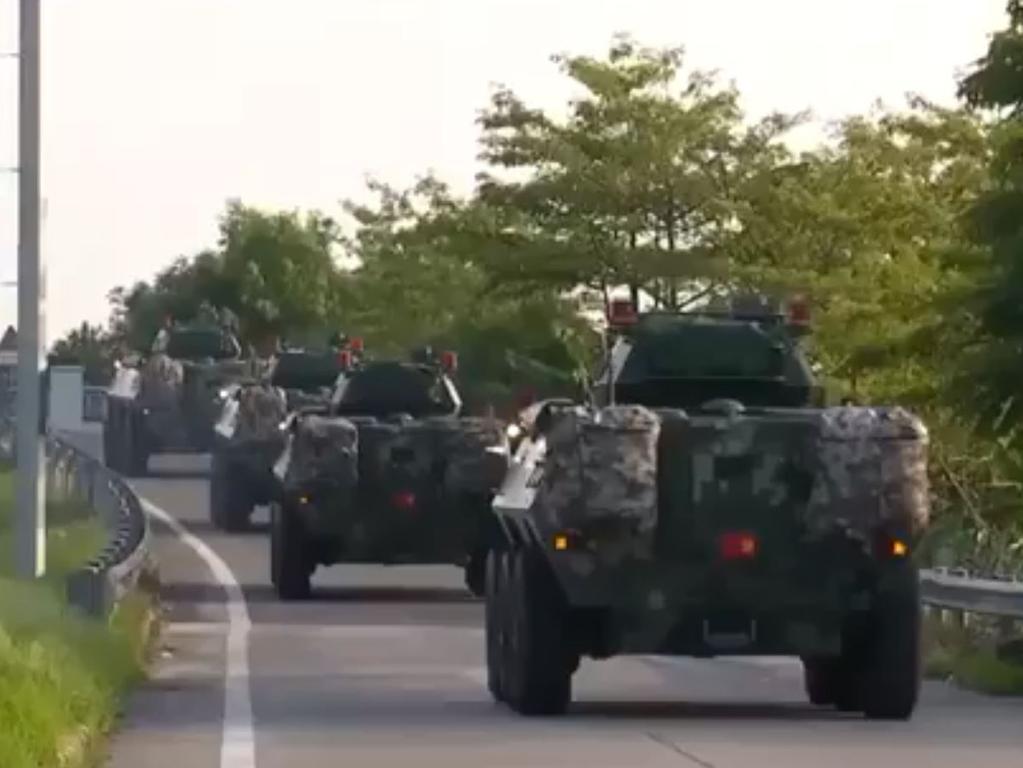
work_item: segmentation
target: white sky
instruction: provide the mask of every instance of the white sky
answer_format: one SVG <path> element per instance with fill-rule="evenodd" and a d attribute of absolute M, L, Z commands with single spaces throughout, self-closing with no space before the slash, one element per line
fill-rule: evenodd
<path fill-rule="evenodd" d="M 47 335 L 51 341 L 83 319 L 105 321 L 108 288 L 149 276 L 174 258 L 214 243 L 216 218 L 228 197 L 237 196 L 250 204 L 335 210 L 340 199 L 360 195 L 366 173 L 403 185 L 428 168 L 467 191 L 476 170 L 475 117 L 495 82 L 507 84 L 532 102 L 556 108 L 565 101 L 567 86 L 547 57 L 554 52 L 603 54 L 615 32 L 630 32 L 644 45 L 686 45 L 691 66 L 716 69 L 739 85 L 751 117 L 772 110 L 811 110 L 824 121 L 869 109 L 877 97 L 896 105 L 909 90 L 951 104 L 955 74 L 984 52 L 988 34 L 1003 25 L 1003 0 L 366 0 L 44 0 L 43 190 L 49 206 L 43 241 L 48 268 Z M 0 167 L 16 164 L 16 62 L 0 59 Z M 0 282 L 16 276 L 16 177 L 0 171 Z M 16 49 L 17 0 L 0 0 L 0 52 Z M 16 319 L 16 291 L 0 287 L 0 325 Z"/>

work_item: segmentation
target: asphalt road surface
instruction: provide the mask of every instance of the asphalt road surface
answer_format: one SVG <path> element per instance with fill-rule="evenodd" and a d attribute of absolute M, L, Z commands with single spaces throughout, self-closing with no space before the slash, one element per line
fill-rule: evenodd
<path fill-rule="evenodd" d="M 721 768 L 943 767 L 1018 768 L 1023 764 L 1023 701 L 989 699 L 928 682 L 917 716 L 910 723 L 878 723 L 811 707 L 805 702 L 798 663 L 784 659 L 699 661 L 684 659 L 632 658 L 583 663 L 575 678 L 575 702 L 568 716 L 551 720 L 523 719 L 491 701 L 485 687 L 481 604 L 469 597 L 455 568 L 348 566 L 317 572 L 315 600 L 298 604 L 278 604 L 268 582 L 268 540 L 264 525 L 252 533 L 225 536 L 208 524 L 206 462 L 202 457 L 155 460 L 156 476 L 135 483 L 142 495 L 181 525 L 155 524 L 169 626 L 153 677 L 132 700 L 113 746 L 110 765 L 118 768 L 275 768 L 391 766 L 496 767 L 511 766 L 695 766 Z"/>

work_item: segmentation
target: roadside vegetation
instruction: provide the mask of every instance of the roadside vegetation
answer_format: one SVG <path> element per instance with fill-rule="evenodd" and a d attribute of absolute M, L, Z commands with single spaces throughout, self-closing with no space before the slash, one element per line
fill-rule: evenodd
<path fill-rule="evenodd" d="M 991 695 L 1010 696 L 1023 696 L 1023 640 L 1001 640 L 998 630 L 981 618 L 968 628 L 943 622 L 937 616 L 929 616 L 924 623 L 924 673 L 927 678 L 952 682 L 962 687 Z"/>
<path fill-rule="evenodd" d="M 0 567 L 0 724 L 0 764 L 6 768 L 77 768 L 94 764 L 98 759 L 102 738 L 116 718 L 123 695 L 142 673 L 153 624 L 153 612 L 149 599 L 140 593 L 123 602 L 107 624 L 91 621 L 74 614 L 64 600 L 64 579 L 69 572 L 85 563 L 101 548 L 105 536 L 100 524 L 75 500 L 55 498 L 48 504 L 48 574 L 41 582 L 30 584 L 12 579 L 10 525 L 13 502 L 13 471 L 0 468 Z"/>

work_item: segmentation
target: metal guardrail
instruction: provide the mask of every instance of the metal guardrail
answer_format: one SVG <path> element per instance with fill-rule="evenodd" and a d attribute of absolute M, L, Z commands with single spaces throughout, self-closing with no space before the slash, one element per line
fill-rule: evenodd
<path fill-rule="evenodd" d="M 996 617 L 1012 621 L 1023 621 L 1023 581 L 1012 579 L 994 579 L 973 577 L 963 569 L 943 569 L 922 570 L 920 575 L 923 603 L 930 607 L 961 614 L 973 614 Z"/>
<path fill-rule="evenodd" d="M 46 439 L 46 478 L 48 494 L 57 497 L 82 499 L 99 515 L 107 532 L 106 545 L 91 561 L 67 577 L 66 592 L 70 604 L 91 616 L 99 618 L 107 616 L 129 590 L 137 584 L 141 575 L 151 566 L 151 535 L 147 516 L 140 500 L 124 480 L 102 463 L 58 436 L 50 435 Z M 5 442 L 5 435 L 9 436 L 13 454 L 13 426 L 9 420 L 0 420 L 0 452 Z"/>

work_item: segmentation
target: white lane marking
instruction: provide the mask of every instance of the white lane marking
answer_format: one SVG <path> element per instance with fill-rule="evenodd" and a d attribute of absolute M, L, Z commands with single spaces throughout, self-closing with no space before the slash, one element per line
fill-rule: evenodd
<path fill-rule="evenodd" d="M 255 744 L 249 672 L 248 645 L 251 622 L 242 589 L 230 568 L 207 544 L 184 528 L 174 517 L 150 502 L 142 501 L 146 512 L 169 528 L 177 538 L 189 547 L 202 559 L 226 594 L 226 605 L 228 624 L 226 662 L 224 685 L 225 700 L 222 733 L 220 768 L 255 768 Z"/>

